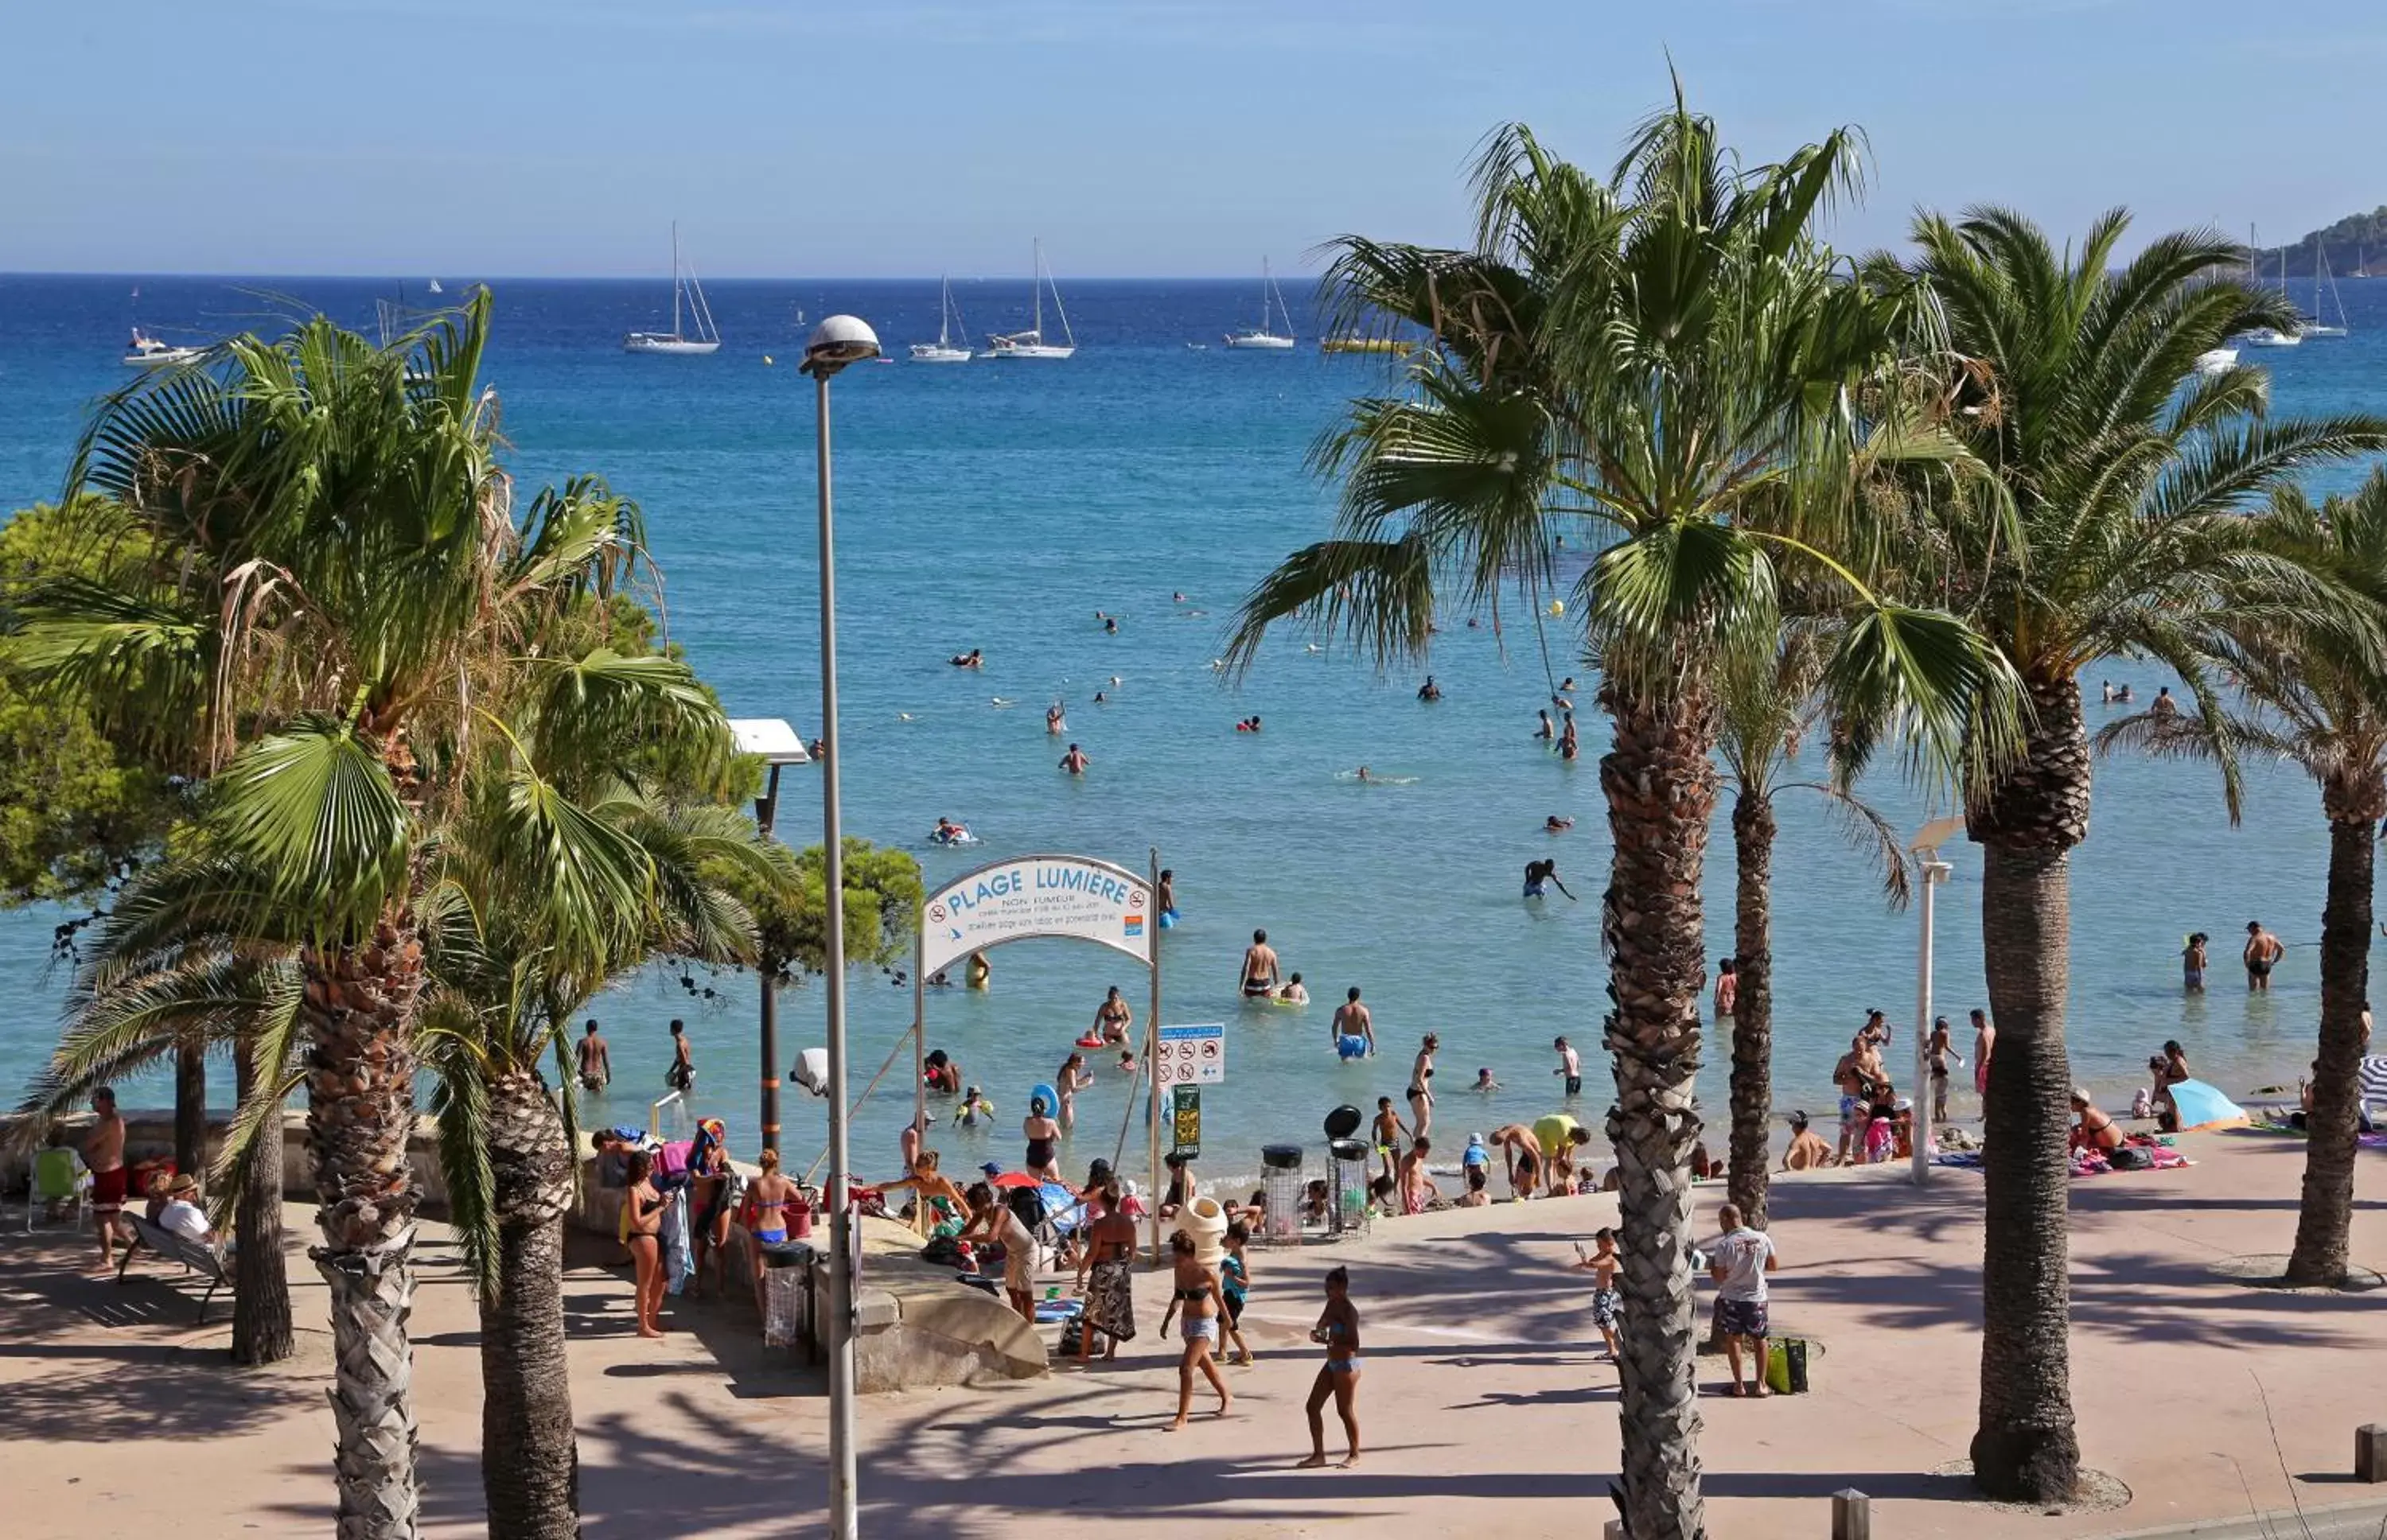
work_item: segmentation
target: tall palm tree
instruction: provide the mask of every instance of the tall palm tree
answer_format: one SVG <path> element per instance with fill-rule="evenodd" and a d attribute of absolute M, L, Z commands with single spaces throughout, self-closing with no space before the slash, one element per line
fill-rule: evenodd
<path fill-rule="evenodd" d="M 298 1015 L 307 1047 L 308 1136 L 323 1243 L 311 1251 L 332 1298 L 340 1525 L 359 1540 L 400 1540 L 416 1533 L 419 1500 L 407 1320 L 418 1190 L 408 1163 L 416 1063 L 409 1028 L 425 973 L 422 915 L 431 834 L 461 803 L 486 701 L 504 702 L 537 663 L 532 643 L 557 611 L 625 580 L 641 550 L 637 511 L 593 481 L 543 492 L 522 512 L 499 460 L 495 397 L 477 384 L 490 307 L 482 291 L 465 308 L 385 350 L 319 318 L 272 342 L 236 338 L 194 367 L 145 377 L 105 403 L 84 436 L 69 492 L 96 489 L 124 508 L 148 539 L 179 602 L 89 583 L 61 583 L 20 607 L 20 628 L 4 646 L 19 670 L 74 682 L 129 741 L 200 724 L 209 753 L 215 849 L 257 885 L 234 895 L 261 934 L 286 921 L 303 982 Z M 600 688 L 637 691 L 655 684 L 648 672 L 607 670 Z"/>
<path fill-rule="evenodd" d="M 565 1030 L 590 997 L 663 952 L 709 962 L 748 962 L 755 955 L 751 918 L 707 873 L 726 862 L 781 884 L 793 880 L 793 862 L 781 846 L 762 847 L 742 813 L 725 807 L 668 809 L 625 787 L 588 799 L 583 820 L 521 818 L 518 810 L 565 790 L 523 762 L 448 846 L 441 859 L 455 899 L 436 946 L 419 1041 L 440 1086 L 435 1105 L 452 1218 L 474 1279 L 482 1329 L 484 1486 L 491 1534 L 564 1540 L 578 1534 L 576 1450 L 562 1309 L 563 1223 L 575 1192 L 576 1138 Z M 572 882 L 551 883 L 549 852 L 560 842 L 576 850 Z M 539 1067 L 553 1058 L 558 1088 L 550 1089 Z"/>
<path fill-rule="evenodd" d="M 1722 673 L 1718 756 L 1734 789 L 1732 818 L 1736 881 L 1735 969 L 1738 982 L 1732 1019 L 1731 1122 L 1727 1192 L 1753 1228 L 1766 1228 L 1770 1191 L 1772 1092 L 1771 871 L 1777 824 L 1774 798 L 1788 790 L 1820 796 L 1854 843 L 1871 854 L 1882 875 L 1886 898 L 1894 909 L 1905 905 L 1909 890 L 1907 867 L 1895 828 L 1835 775 L 1819 781 L 1789 780 L 1800 741 L 1826 719 L 1828 701 L 1823 694 L 1825 641 L 1812 627 L 1792 625 L 1772 655 L 1737 660 Z"/>
<path fill-rule="evenodd" d="M 2321 1009 L 2299 1222 L 2284 1276 L 2290 1284 L 2334 1286 L 2346 1279 L 2361 1092 L 2360 1076 L 2373 915 L 2377 829 L 2387 812 L 2387 663 L 2373 612 L 2239 610 L 2221 616 L 2211 649 L 2235 682 L 2234 704 L 2215 716 L 2158 708 L 2115 722 L 2099 733 L 2097 746 L 2211 759 L 2225 766 L 2225 793 L 2233 824 L 2242 811 L 2235 763 L 2245 754 L 2267 755 L 2302 769 L 2316 783 L 2330 832 L 2330 856 L 2320 946 Z M 2331 498 L 2318 510 L 2295 487 L 2277 489 L 2263 523 L 2272 549 L 2343 583 L 2374 603 L 2387 594 L 2387 473 L 2374 472 L 2355 496 Z"/>
<path fill-rule="evenodd" d="M 1680 95 L 1639 130 L 1606 183 L 1556 158 L 1520 125 L 1494 133 L 1477 168 L 1478 238 L 1469 250 L 1440 250 L 1345 236 L 1328 275 L 1339 329 L 1414 328 L 1431 342 L 1411 365 L 1405 395 L 1360 399 L 1314 458 L 1344 488 L 1336 536 L 1292 555 L 1247 596 L 1229 646 L 1246 664 L 1269 625 L 1295 617 L 1388 661 L 1424 652 L 1442 591 L 1469 605 L 1492 604 L 1512 582 L 1534 597 L 1553 586 L 1553 530 L 1589 522 L 1611 540 L 1578 585 L 1568 612 L 1583 625 L 1614 734 L 1599 768 L 1614 843 L 1601 931 L 1611 978 L 1605 1032 L 1619 1096 L 1606 1125 L 1618 1155 L 1626 1268 L 1622 1474 L 1628 1527 L 1644 1540 L 1701 1535 L 1686 1157 L 1701 1131 L 1691 1101 L 1701 1041 L 1701 863 L 1715 794 L 1720 669 L 1771 646 L 1778 629 L 1782 571 L 1831 580 L 1846 613 L 1825 678 L 1867 714 L 1952 744 L 1998 685 L 1997 665 L 1951 618 L 1882 602 L 1830 551 L 1863 506 L 1838 494 L 1863 385 L 1888 357 L 1901 306 L 1857 284 L 1810 232 L 1819 208 L 1857 182 L 1856 138 L 1845 130 L 1774 166 L 1742 167 Z M 1801 509 L 1800 535 L 1749 528 L 1739 514 L 1758 498 Z"/>
<path fill-rule="evenodd" d="M 2265 415 L 2263 372 L 2241 367 L 2202 378 L 2194 360 L 2241 329 L 2293 322 L 2282 302 L 2236 280 L 2243 254 L 2215 233 L 2167 234 L 2117 265 L 2127 214 L 2110 212 L 2063 252 L 2020 213 L 1986 208 L 1953 221 L 1926 213 L 1913 226 L 1917 253 L 1898 281 L 1921 280 L 1934 298 L 1952 426 L 1993 479 L 1928 505 L 1931 524 L 1904 544 L 1917 586 L 1968 617 L 2021 677 L 2032 706 L 2023 756 L 1967 805 L 1968 834 L 1983 850 L 1982 913 L 1989 997 L 1999 1032 L 1986 1101 L 1986 1221 L 1980 1415 L 1971 1452 L 1977 1483 L 1999 1499 L 2061 1502 L 2078 1483 L 2078 1449 L 2069 1392 L 2065 1138 L 2069 852 L 2088 835 L 2091 766 L 2078 682 L 2079 670 L 2108 653 L 2153 656 L 2178 670 L 2204 713 L 2216 707 L 2195 630 L 2229 603 L 2323 603 L 2322 587 L 2295 562 L 2266 552 L 2242 508 L 2308 464 L 2387 444 L 2387 424 L 2371 418 L 2282 421 Z"/>

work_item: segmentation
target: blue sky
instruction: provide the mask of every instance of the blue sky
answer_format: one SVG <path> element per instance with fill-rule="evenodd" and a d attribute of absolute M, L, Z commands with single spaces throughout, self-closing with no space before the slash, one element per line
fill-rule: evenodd
<path fill-rule="evenodd" d="M 1663 95 L 1669 49 L 1699 105 L 1749 153 L 1774 153 L 1844 121 L 1869 131 L 1876 185 L 1836 234 L 1850 246 L 1894 240 L 1913 206 L 2006 200 L 2066 231 L 2116 201 L 2139 210 L 2141 232 L 2209 221 L 2278 238 L 2387 201 L 2377 145 L 2387 7 L 2318 0 L 2267 5 L 2187 0 L 1712 0 L 1673 6 L 1528 0 L 28 0 L 0 19 L 9 93 L 0 146 L 0 270 L 461 275 L 642 274 L 660 266 L 673 217 L 707 275 L 1016 274 L 1039 234 L 1061 275 L 1246 275 L 1266 252 L 1285 269 L 1340 231 L 1441 242 L 1464 234 L 1463 167 L 1487 127 L 1520 118 L 1572 158 L 1605 166 L 1628 126 Z"/>

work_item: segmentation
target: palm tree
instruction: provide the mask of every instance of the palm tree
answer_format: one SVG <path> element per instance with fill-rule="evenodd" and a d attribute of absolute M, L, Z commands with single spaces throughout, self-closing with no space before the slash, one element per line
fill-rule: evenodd
<path fill-rule="evenodd" d="M 2233 825 L 2242 812 L 2235 762 L 2251 751 L 2299 767 L 2315 781 L 2331 838 L 2320 949 L 2321 1012 L 2307 1130 L 2307 1155 L 2296 1235 L 2284 1274 L 2288 1284 L 2334 1286 L 2346 1279 L 2360 1102 L 2378 825 L 2387 814 L 2387 661 L 2371 614 L 2234 610 L 2221 618 L 2210 649 L 2235 681 L 2235 706 L 2215 716 L 2180 713 L 2164 699 L 2152 710 L 2112 723 L 2098 735 L 2099 750 L 2128 746 L 2156 754 L 2214 759 L 2225 767 L 2225 794 Z M 2315 508 L 2296 487 L 2278 488 L 2263 523 L 2272 549 L 2375 600 L 2387 594 L 2387 473 L 2374 472 L 2358 492 Z"/>
<path fill-rule="evenodd" d="M 415 1533 L 419 1502 L 407 1320 L 418 1189 L 408 1164 L 416 1065 L 410 1027 L 425 970 L 422 913 L 434 831 L 463 801 L 488 702 L 506 703 L 539 666 L 533 643 L 556 613 L 625 579 L 641 549 L 637 511 L 591 480 L 544 492 L 521 514 L 497 455 L 496 399 L 475 381 L 490 310 L 486 293 L 385 350 L 317 318 L 274 342 L 235 338 L 196 366 L 145 377 L 103 404 L 79 450 L 71 492 L 92 487 L 123 506 L 146 538 L 177 602 L 88 583 L 62 583 L 23 603 L 6 651 L 19 670 L 75 683 L 128 741 L 199 724 L 208 744 L 213 848 L 246 884 L 210 899 L 246 911 L 235 932 L 284 935 L 296 950 L 321 1244 L 311 1252 L 332 1297 L 340 1525 L 359 1540 L 399 1540 Z M 589 683 L 600 694 L 638 695 L 661 684 L 650 667 L 600 669 Z"/>
<path fill-rule="evenodd" d="M 1969 836 L 1984 850 L 1982 908 L 1988 990 L 1999 1034 L 1988 1088 L 1981 1406 L 1972 1458 L 1977 1483 L 1998 1499 L 2057 1503 L 2073 1494 L 2079 1463 L 2068 1379 L 2065 1110 L 2071 1080 L 2064 1038 L 2068 983 L 2068 852 L 2088 834 L 2091 767 L 2077 675 L 2095 659 L 2116 652 L 2152 656 L 2175 668 L 2208 715 L 2216 706 L 2194 641 L 2197 626 L 2257 592 L 2282 605 L 2319 600 L 2318 587 L 2295 562 L 2267 553 L 2242 507 L 2305 465 L 2387 444 L 2387 424 L 2368 417 L 2284 422 L 2265 416 L 2263 372 L 2243 367 L 2200 378 L 2193 360 L 2240 329 L 2293 322 L 2279 297 L 2250 291 L 2234 278 L 2243 255 L 2214 233 L 2165 234 L 2116 267 L 2128 215 L 2112 212 L 2062 254 L 2021 214 L 1992 208 L 1916 221 L 1917 257 L 1897 279 L 1928 286 L 1941 330 L 1926 339 L 1949 380 L 1950 422 L 1993 479 L 1930 504 L 1930 524 L 1904 544 L 1916 585 L 1969 618 L 2021 677 L 2032 707 L 2023 756 L 1967 805 Z"/>
<path fill-rule="evenodd" d="M 1736 886 L 1735 968 L 1738 982 L 1733 1017 L 1728 1194 L 1752 1228 L 1766 1226 L 1770 1188 L 1772 1093 L 1771 881 L 1773 849 L 1777 831 L 1774 798 L 1787 790 L 1820 795 L 1854 842 L 1873 855 L 1883 877 L 1886 899 L 1894 909 L 1904 907 L 1909 889 L 1907 867 L 1895 828 L 1835 776 L 1822 781 L 1788 781 L 1800 742 L 1826 718 L 1824 638 L 1811 626 L 1792 625 L 1772 655 L 1736 661 L 1723 671 L 1718 755 L 1734 790 L 1733 820 Z"/>
<path fill-rule="evenodd" d="M 663 952 L 712 963 L 751 960 L 755 942 L 751 916 L 706 872 L 726 863 L 782 887 L 793 879 L 793 863 L 782 847 L 760 845 L 744 814 L 726 807 L 667 808 L 625 784 L 572 800 L 573 767 L 548 782 L 526 754 L 482 792 L 477 808 L 442 850 L 447 923 L 438 932 L 418 1041 L 440 1085 L 435 1105 L 452 1218 L 474 1280 L 481 1321 L 484 1485 L 491 1534 L 562 1539 L 578 1534 L 576 1450 L 562 1307 L 563 1222 L 575 1193 L 576 1142 L 565 1030 L 590 997 Z M 571 849 L 570 881 L 554 882 L 556 849 Z M 523 816 L 523 809 L 545 806 L 580 817 Z M 558 1091 L 539 1072 L 549 1055 L 558 1066 Z M 714 714 L 711 726 L 726 744 L 726 725 Z"/>
<path fill-rule="evenodd" d="M 1588 522 L 1610 538 L 1568 606 L 1601 671 L 1599 700 L 1614 729 L 1599 768 L 1614 843 L 1601 932 L 1610 971 L 1606 1034 L 1619 1096 L 1606 1125 L 1618 1155 L 1626 1269 L 1622 1467 L 1626 1523 L 1643 1540 L 1701 1535 L 1686 1159 L 1700 1132 L 1691 1098 L 1700 1050 L 1704 960 L 1699 879 L 1718 784 L 1719 674 L 1729 660 L 1769 650 L 1778 630 L 1781 572 L 1831 581 L 1846 616 L 1825 675 L 1866 715 L 1952 744 L 1997 688 L 1996 664 L 1951 618 L 1884 603 L 1828 551 L 1864 506 L 1838 494 L 1863 385 L 1888 357 L 1901 306 L 1857 284 L 1810 233 L 1817 210 L 1857 181 L 1855 137 L 1845 130 L 1774 166 L 1743 168 L 1678 95 L 1640 129 L 1608 183 L 1554 158 L 1521 125 L 1494 133 L 1477 168 L 1478 236 L 1470 250 L 1438 250 L 1345 236 L 1328 275 L 1341 330 L 1415 328 L 1431 342 L 1411 363 L 1405 396 L 1360 399 L 1313 457 L 1344 488 L 1336 536 L 1293 554 L 1247 596 L 1229 647 L 1245 665 L 1270 624 L 1297 617 L 1387 662 L 1425 651 L 1441 589 L 1469 605 L 1491 605 L 1512 582 L 1532 600 L 1553 586 L 1552 531 Z M 1799 535 L 1750 528 L 1739 515 L 1753 499 L 1800 509 Z"/>

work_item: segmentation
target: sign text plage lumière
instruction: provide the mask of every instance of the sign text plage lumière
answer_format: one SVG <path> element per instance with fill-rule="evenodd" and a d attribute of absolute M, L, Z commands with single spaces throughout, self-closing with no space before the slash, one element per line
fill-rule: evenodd
<path fill-rule="evenodd" d="M 1156 921 L 1150 911 L 1151 890 L 1144 878 L 1121 867 L 1082 857 L 1043 855 L 991 864 L 931 891 L 923 910 L 921 968 L 929 977 L 976 950 L 1030 937 L 1065 937 L 1098 942 L 1148 964 Z"/>

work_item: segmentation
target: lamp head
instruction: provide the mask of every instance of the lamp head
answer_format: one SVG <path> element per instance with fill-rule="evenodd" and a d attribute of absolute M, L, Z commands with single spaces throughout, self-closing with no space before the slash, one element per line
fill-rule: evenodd
<path fill-rule="evenodd" d="M 882 349 L 873 330 L 858 317 L 841 314 L 827 317 L 815 326 L 806 345 L 802 372 L 821 378 L 827 378 L 850 364 L 878 357 Z"/>

